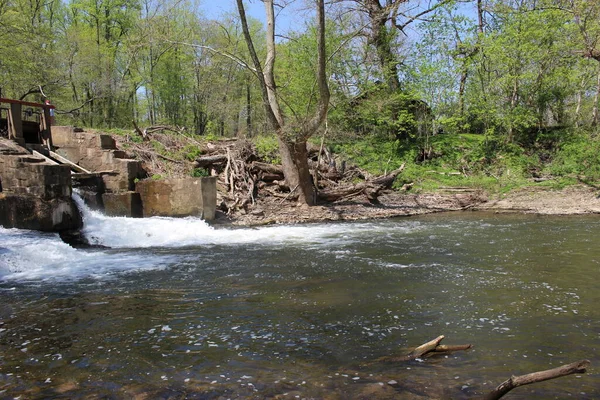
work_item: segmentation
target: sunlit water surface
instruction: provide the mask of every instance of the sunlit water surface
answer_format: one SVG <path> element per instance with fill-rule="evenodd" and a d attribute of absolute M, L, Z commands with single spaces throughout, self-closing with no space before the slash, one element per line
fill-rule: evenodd
<path fill-rule="evenodd" d="M 371 222 L 268 227 L 252 229 L 214 229 L 197 219 L 150 218 L 146 219 L 109 218 L 85 210 L 86 234 L 91 241 L 111 249 L 76 250 L 61 242 L 56 235 L 0 228 L 0 398 L 185 398 L 196 399 L 243 398 L 393 398 L 404 399 L 445 398 L 462 399 L 478 397 L 511 376 L 554 367 L 584 358 L 593 361 L 588 373 L 515 389 L 511 398 L 530 399 L 600 399 L 600 290 L 600 220 L 597 216 L 545 217 L 467 213 L 438 215 Z M 471 350 L 409 362 L 387 362 L 380 357 L 398 356 L 443 333 L 446 344 L 474 344 Z"/>

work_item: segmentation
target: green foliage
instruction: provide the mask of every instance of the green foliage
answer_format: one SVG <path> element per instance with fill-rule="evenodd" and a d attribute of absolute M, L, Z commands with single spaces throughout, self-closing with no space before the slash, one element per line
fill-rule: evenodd
<path fill-rule="evenodd" d="M 546 166 L 544 172 L 555 176 L 578 177 L 595 182 L 600 182 L 600 138 L 598 135 L 592 136 L 583 132 L 577 132 L 568 140 L 564 142 L 556 152 L 550 164 Z"/>
<path fill-rule="evenodd" d="M 280 164 L 281 160 L 279 152 L 278 142 L 275 135 L 261 135 L 252 139 L 259 157 L 266 162 L 274 164 Z"/>
<path fill-rule="evenodd" d="M 374 175 L 382 174 L 398 168 L 405 160 L 410 159 L 412 149 L 402 154 L 399 153 L 398 141 L 390 141 L 386 139 L 378 137 L 373 137 L 363 138 L 365 137 L 356 140 L 336 143 L 331 146 L 333 152 L 342 154 L 354 163 L 358 165 Z"/>
<path fill-rule="evenodd" d="M 194 177 L 206 177 L 210 176 L 210 172 L 205 168 L 196 168 L 191 171 L 191 176 Z"/>
<path fill-rule="evenodd" d="M 423 102 L 412 94 L 404 92 L 390 93 L 382 85 L 378 84 L 368 89 L 365 93 L 355 98 L 346 105 L 343 113 L 337 115 L 333 122 L 342 125 L 345 130 L 364 135 L 373 135 L 380 138 L 408 140 L 415 140 L 430 135 L 432 131 L 430 110 L 427 104 Z"/>
<path fill-rule="evenodd" d="M 181 151 L 183 158 L 192 161 L 196 160 L 202 153 L 202 149 L 199 147 L 195 145 L 186 145 Z"/>
<path fill-rule="evenodd" d="M 527 150 L 514 143 L 509 143 L 493 135 L 455 134 L 434 135 L 430 141 L 430 147 L 433 157 L 422 161 L 417 161 L 420 149 L 417 144 L 409 144 L 372 137 L 362 138 L 340 142 L 331 145 L 333 151 L 373 174 L 381 174 L 394 169 L 405 162 L 405 169 L 394 184 L 399 190 L 404 184 L 413 183 L 413 191 L 428 191 L 448 187 L 462 187 L 482 189 L 492 192 L 504 192 L 517 188 L 534 184 L 533 177 L 552 174 L 551 179 L 543 184 L 558 187 L 574 182 L 569 176 L 578 171 L 582 173 L 589 165 L 600 165 L 597 154 L 600 154 L 600 140 L 596 139 L 593 145 L 585 148 L 584 141 L 585 135 L 563 146 L 551 164 L 547 155 L 550 150 L 544 146 L 533 147 Z M 595 168 L 585 176 L 593 180 L 600 178 L 600 168 Z M 548 141 L 559 147 L 555 132 Z"/>

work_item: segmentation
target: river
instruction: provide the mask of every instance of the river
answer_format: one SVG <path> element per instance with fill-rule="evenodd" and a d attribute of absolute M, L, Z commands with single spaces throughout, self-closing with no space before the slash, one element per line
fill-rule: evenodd
<path fill-rule="evenodd" d="M 593 363 L 587 374 L 574 375 L 512 390 L 513 399 L 600 399 L 600 291 L 597 284 L 600 279 L 600 220 L 597 216 L 545 217 L 462 212 L 368 222 L 263 227 L 248 229 L 214 228 L 197 219 L 148 218 L 144 219 L 110 218 L 85 209 L 85 235 L 105 249 L 74 249 L 61 242 L 57 235 L 0 228 L 0 398 L 113 398 L 179 398 L 200 399 L 257 398 L 377 399 L 476 398 L 511 376 L 547 369 L 585 358 Z M 381 357 L 403 355 L 418 345 L 443 334 L 445 344 L 474 344 L 470 350 L 407 362 L 388 362 Z"/>

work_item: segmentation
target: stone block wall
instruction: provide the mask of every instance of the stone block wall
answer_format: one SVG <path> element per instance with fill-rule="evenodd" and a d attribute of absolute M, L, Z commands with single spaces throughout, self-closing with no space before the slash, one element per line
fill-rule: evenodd
<path fill-rule="evenodd" d="M 0 226 L 49 231 L 60 231 L 78 229 L 82 226 L 81 217 L 77 208 L 71 197 L 72 191 L 70 169 L 65 166 L 48 164 L 45 159 L 33 156 L 12 142 L 4 139 L 0 139 Z"/>
<path fill-rule="evenodd" d="M 138 181 L 146 176 L 141 161 L 127 158 L 126 152 L 117 149 L 115 140 L 107 135 L 78 131 L 71 127 L 53 127 L 53 142 L 57 153 L 88 170 L 94 172 L 113 172 L 101 174 L 102 185 L 97 185 L 100 189 L 99 201 L 106 215 L 135 217 L 142 216 L 171 216 L 175 217 L 198 216 L 208 220 L 214 219 L 216 210 L 216 178 L 191 178 Z M 90 190 L 86 188 L 85 198 L 92 198 L 94 203 L 98 203 L 98 197 L 94 196 Z"/>
<path fill-rule="evenodd" d="M 56 153 L 92 172 L 102 172 L 111 171 L 115 173 L 103 175 L 104 185 L 104 190 L 109 193 L 119 193 L 134 190 L 136 180 L 145 177 L 141 161 L 126 158 L 126 152 L 117 149 L 115 140 L 109 135 L 79 131 L 72 127 L 57 126 L 53 128 L 53 143 L 56 148 Z"/>
<path fill-rule="evenodd" d="M 194 178 L 187 178 L 152 180 L 147 180 L 141 181 L 136 184 L 136 191 L 140 193 L 142 204 L 144 217 L 155 216 L 174 216 L 178 217 L 189 216 L 195 216 L 210 220 L 215 219 L 216 199 L 216 177 Z"/>
<path fill-rule="evenodd" d="M 17 194 L 27 194 L 37 196 L 43 199 L 47 200 L 61 197 L 70 198 L 71 194 L 71 178 L 70 170 L 67 166 L 46 164 L 43 160 L 27 157 L 9 156 L 4 158 L 5 162 L 0 161 L 0 174 L 3 178 L 3 185 L 6 191 Z"/>

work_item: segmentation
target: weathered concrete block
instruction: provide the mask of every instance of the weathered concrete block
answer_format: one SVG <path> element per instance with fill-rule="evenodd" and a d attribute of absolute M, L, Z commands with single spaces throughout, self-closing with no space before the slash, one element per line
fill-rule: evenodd
<path fill-rule="evenodd" d="M 127 191 L 134 190 L 136 179 L 142 178 L 144 174 L 141 161 L 128 159 L 114 159 L 112 164 L 109 165 L 110 169 L 120 172 L 118 176 L 104 176 L 105 189 L 111 192 Z"/>
<path fill-rule="evenodd" d="M 71 198 L 65 198 L 45 200 L 37 196 L 5 193 L 0 193 L 0 225 L 9 228 L 15 228 L 57 232 L 68 230 L 80 229 L 83 225 L 81 216 L 77 207 Z"/>
<path fill-rule="evenodd" d="M 65 158 L 76 164 L 80 165 L 81 161 L 83 157 L 82 155 L 79 147 L 69 146 L 64 146 L 66 147 L 62 147 L 55 150 L 56 153 Z"/>
<path fill-rule="evenodd" d="M 141 181 L 136 184 L 136 191 L 140 192 L 143 208 L 143 213 L 144 217 L 153 216 L 170 216 L 175 217 L 194 216 L 198 216 L 208 220 L 214 219 L 216 207 L 216 177 L 207 177 L 205 178 L 190 178 L 155 180 L 147 180 Z"/>
<path fill-rule="evenodd" d="M 109 135 L 102 134 L 98 136 L 99 140 L 99 146 L 101 149 L 108 150 L 112 150 L 116 149 L 116 141 Z"/>
<path fill-rule="evenodd" d="M 60 231 L 79 229 L 82 225 L 81 217 L 77 208 L 71 197 L 72 192 L 70 168 L 66 166 L 49 164 L 42 158 L 31 156 L 23 148 L 24 155 L 10 149 L 0 156 L 0 178 L 2 185 L 0 196 L 0 224 L 9 227 L 47 231 Z"/>
<path fill-rule="evenodd" d="M 140 194 L 136 192 L 130 191 L 131 192 L 119 193 L 104 193 L 102 196 L 102 201 L 104 205 L 104 211 L 106 215 L 113 216 L 136 217 L 142 217 L 143 215 Z"/>
<path fill-rule="evenodd" d="M 29 194 L 39 196 L 47 200 L 54 198 L 67 197 L 71 197 L 71 177 L 69 168 L 65 166 L 52 165 L 48 164 L 17 162 L 16 167 L 5 168 L 13 162 L 3 163 L 4 167 L 1 172 L 4 183 L 4 190 L 9 192 L 21 194 Z"/>
<path fill-rule="evenodd" d="M 74 134 L 74 128 L 71 126 L 52 126 L 52 141 L 54 146 L 60 147 L 67 146 L 71 146 L 73 142 Z"/>

